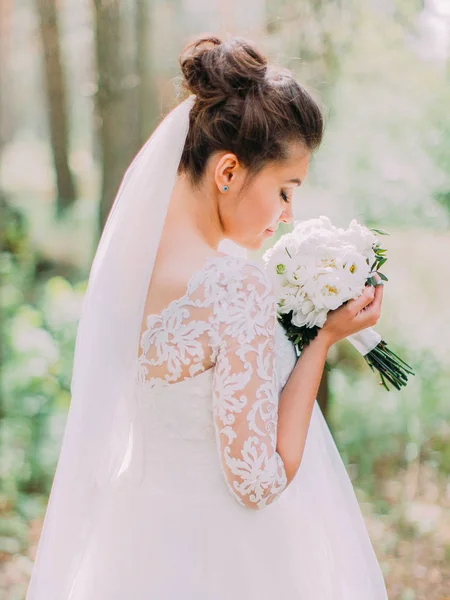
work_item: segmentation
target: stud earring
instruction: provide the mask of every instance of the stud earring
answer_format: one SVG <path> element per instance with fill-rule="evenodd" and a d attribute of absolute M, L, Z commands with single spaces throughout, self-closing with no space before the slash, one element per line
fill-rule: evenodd
<path fill-rule="evenodd" d="M 226 186 L 223 186 L 223 190 L 224 192 L 228 191 L 228 186 L 224 185 Z"/>

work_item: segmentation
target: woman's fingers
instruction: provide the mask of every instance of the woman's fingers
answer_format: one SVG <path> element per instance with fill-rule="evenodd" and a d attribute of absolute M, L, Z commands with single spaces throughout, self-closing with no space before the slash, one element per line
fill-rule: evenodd
<path fill-rule="evenodd" d="M 377 286 L 369 286 L 372 290 L 370 294 L 371 300 L 368 302 L 364 302 L 364 305 L 360 311 L 356 314 L 355 319 L 366 327 L 373 326 L 377 323 L 381 313 L 381 305 L 383 294 L 383 283 L 379 275 L 375 273 L 374 278 L 377 282 Z"/>
<path fill-rule="evenodd" d="M 378 311 L 379 313 L 381 310 L 381 306 L 383 295 L 384 286 L 384 282 L 382 281 L 380 276 L 376 273 L 375 277 L 377 280 L 378 285 L 375 288 L 375 293 L 373 302 L 374 306 L 374 309 Z"/>
<path fill-rule="evenodd" d="M 354 316 L 356 315 L 373 301 L 375 297 L 375 288 L 372 286 L 366 286 L 361 294 L 358 298 L 351 300 L 346 304 L 348 308 Z"/>

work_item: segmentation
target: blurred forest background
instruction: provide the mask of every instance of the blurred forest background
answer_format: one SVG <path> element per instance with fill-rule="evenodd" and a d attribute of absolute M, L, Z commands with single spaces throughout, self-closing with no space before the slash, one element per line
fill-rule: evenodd
<path fill-rule="evenodd" d="M 77 320 L 90 266 L 101 231 L 125 167 L 162 117 L 178 102 L 180 75 L 177 62 L 180 50 L 195 34 L 210 33 L 221 36 L 239 35 L 253 39 L 272 60 L 291 68 L 325 106 L 327 124 L 324 142 L 312 161 L 307 181 L 296 194 L 295 218 L 303 219 L 326 214 L 341 227 L 352 219 L 390 231 L 390 237 L 381 238 L 390 258 L 383 270 L 390 277 L 384 291 L 383 313 L 376 330 L 417 371 L 403 391 L 385 391 L 360 355 L 344 340 L 329 350 L 330 372 L 322 379 L 320 401 L 356 490 L 387 583 L 391 600 L 445 600 L 450 594 L 450 0 L 222 0 L 0 0 L 0 156 L 2 231 L 1 251 L 2 361 L 0 416 L 0 599 L 23 600 L 56 463 L 70 397 L 70 382 Z"/>

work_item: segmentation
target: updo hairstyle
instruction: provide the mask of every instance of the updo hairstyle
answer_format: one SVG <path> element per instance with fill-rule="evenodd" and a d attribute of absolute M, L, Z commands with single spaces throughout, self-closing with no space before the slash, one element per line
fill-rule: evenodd
<path fill-rule="evenodd" d="M 179 173 L 187 173 L 194 188 L 200 184 L 208 160 L 212 153 L 219 151 L 233 152 L 244 167 L 248 169 L 250 175 L 245 185 L 270 161 L 283 162 L 288 156 L 289 143 L 295 142 L 300 143 L 311 152 L 317 149 L 321 142 L 323 133 L 323 116 L 318 104 L 311 95 L 295 78 L 292 72 L 284 67 L 269 65 L 265 56 L 249 41 L 240 37 L 233 37 L 224 41 L 216 37 L 201 37 L 187 44 L 180 54 L 179 62 L 184 79 L 182 85 L 191 94 L 196 94 L 196 101 L 190 113 L 189 129 L 179 168 Z"/>

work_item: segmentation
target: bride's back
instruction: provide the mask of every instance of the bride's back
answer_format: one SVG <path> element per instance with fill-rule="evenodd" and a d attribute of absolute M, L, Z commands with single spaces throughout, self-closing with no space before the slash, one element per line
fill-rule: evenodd
<path fill-rule="evenodd" d="M 197 259 L 197 268 L 191 268 L 189 274 L 186 267 L 180 270 L 173 261 L 174 268 L 159 267 L 152 278 L 148 291 L 141 328 L 139 352 L 138 357 L 140 382 L 158 379 L 174 383 L 193 376 L 212 367 L 214 363 L 214 349 L 215 345 L 213 320 L 214 306 L 214 281 L 213 272 L 217 274 L 222 262 L 226 273 L 231 267 L 230 258 L 219 254 L 206 257 L 200 266 Z M 225 288 L 225 281 L 216 284 L 216 288 Z"/>

